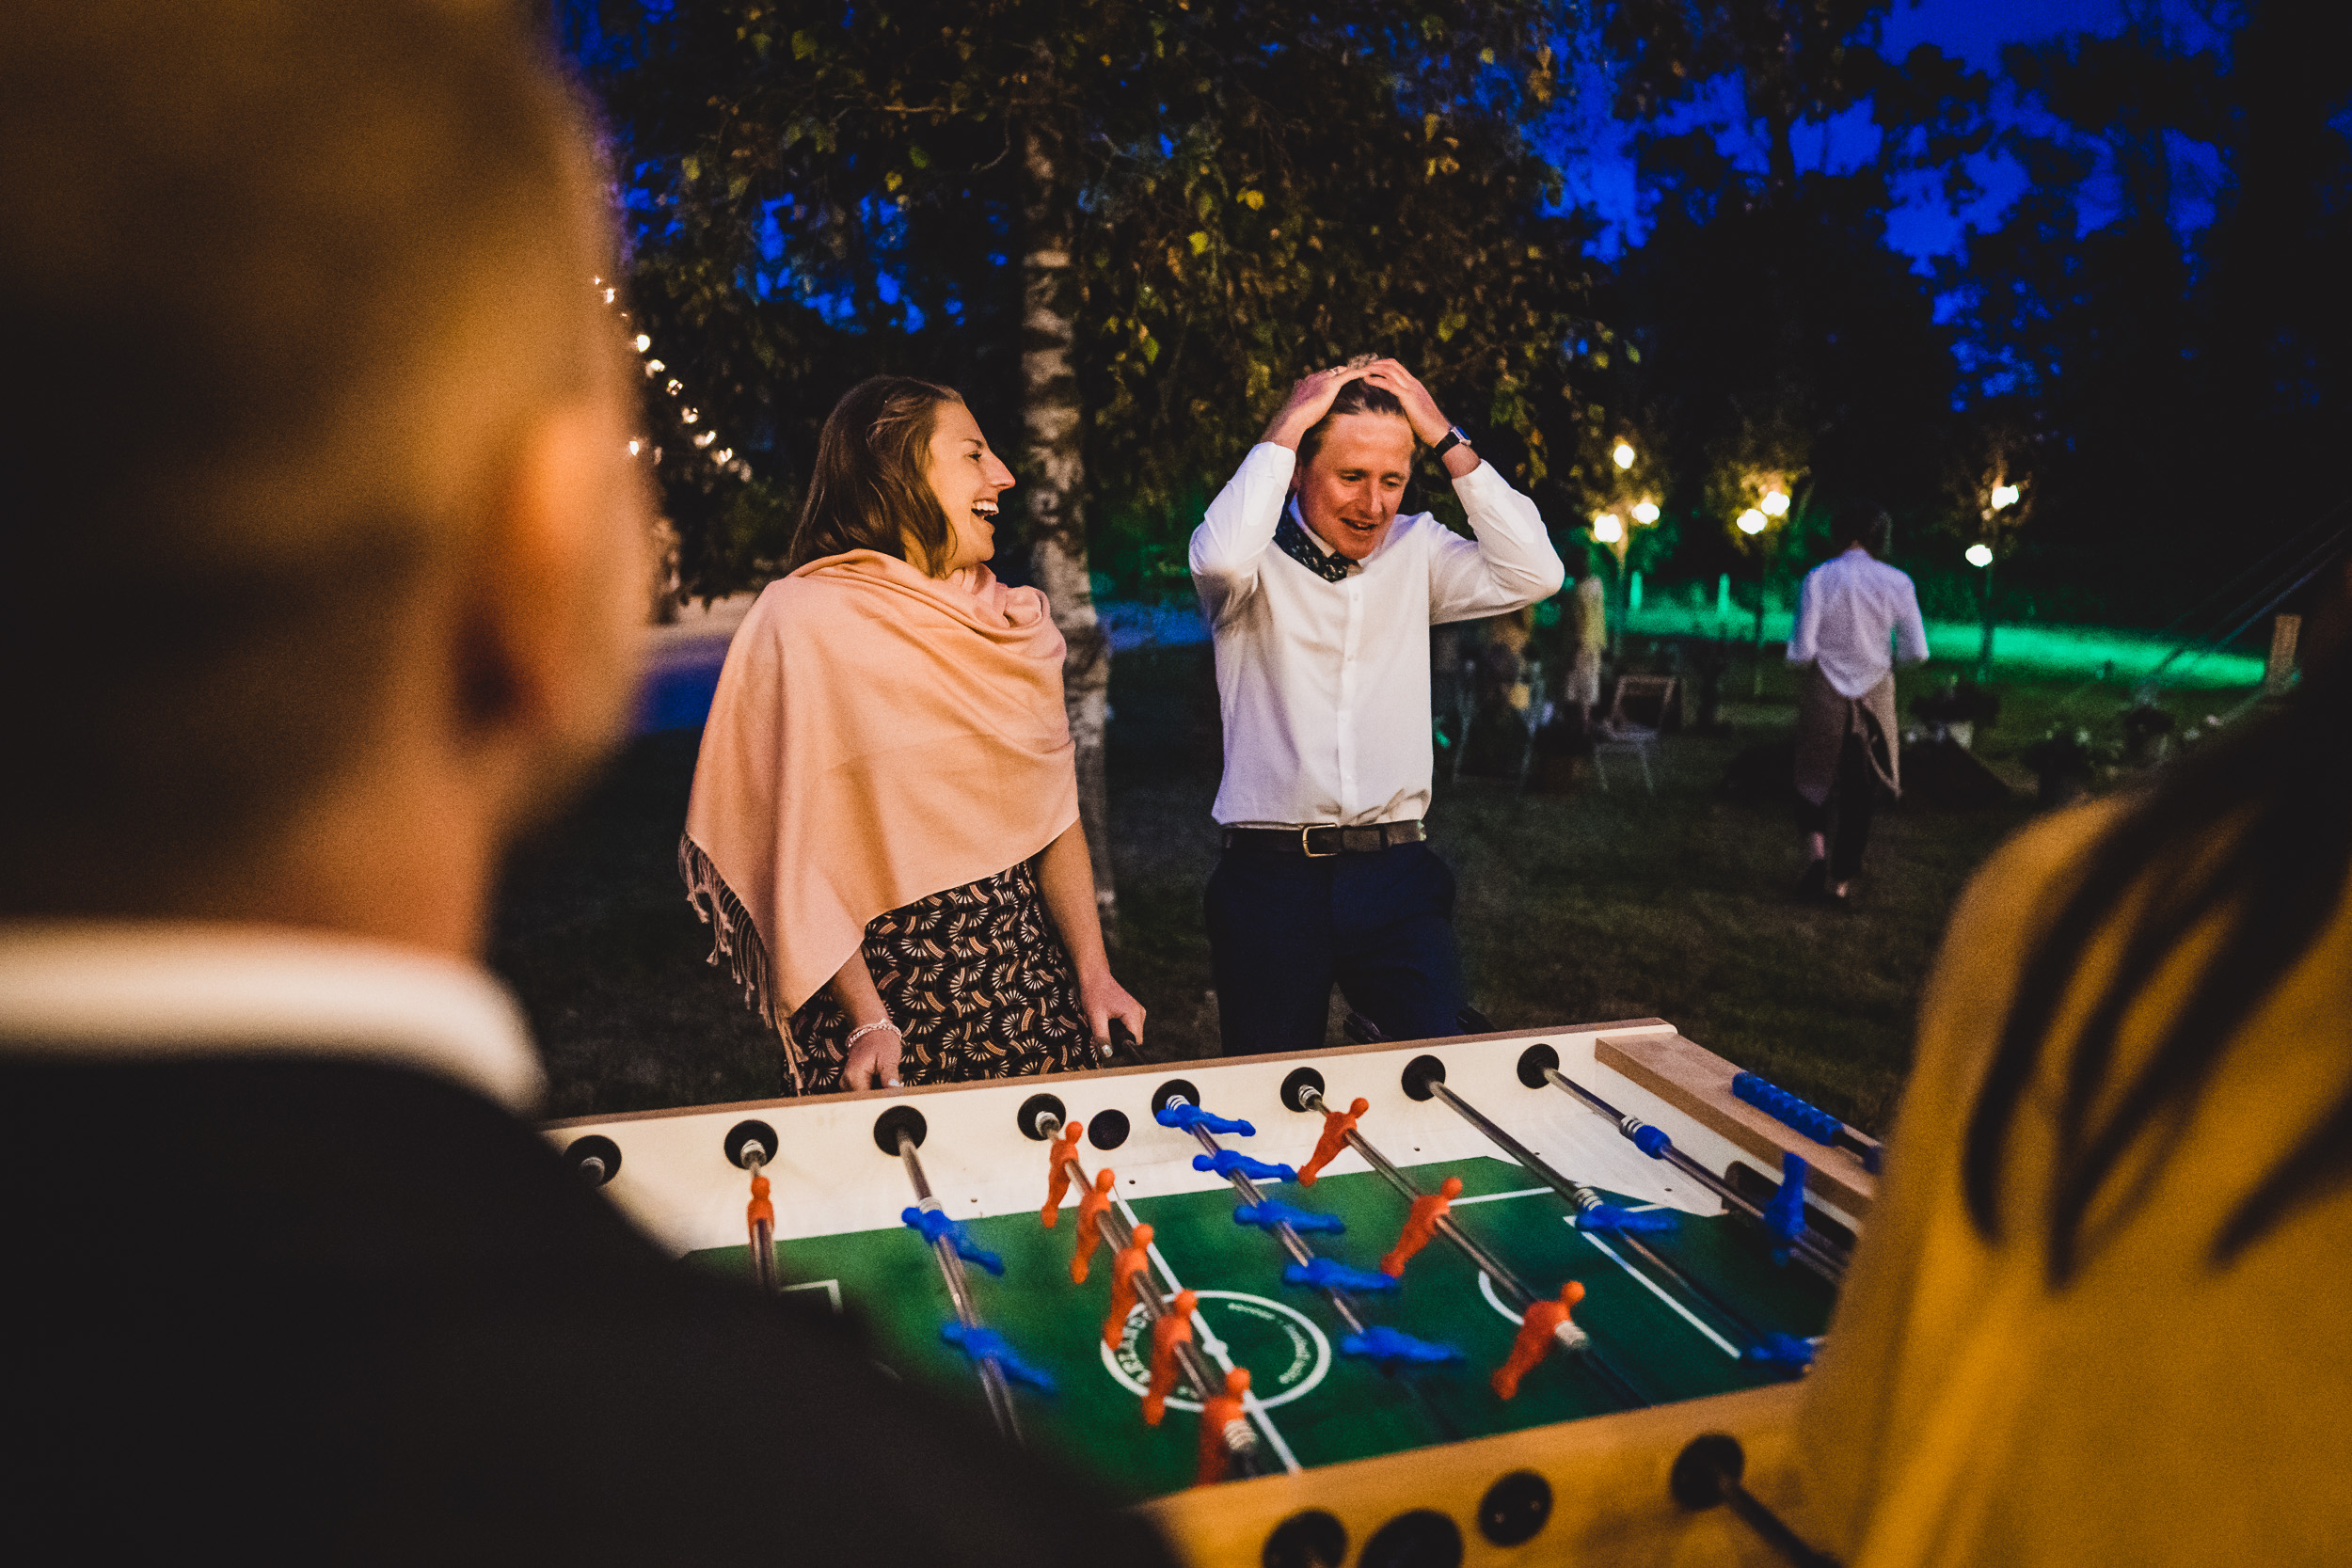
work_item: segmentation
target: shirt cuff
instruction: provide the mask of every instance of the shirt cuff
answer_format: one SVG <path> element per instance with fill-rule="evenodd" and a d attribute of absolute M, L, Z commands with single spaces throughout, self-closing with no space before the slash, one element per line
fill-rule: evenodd
<path fill-rule="evenodd" d="M 1253 447 L 1245 458 L 1244 467 L 1263 470 L 1269 478 L 1275 478 L 1279 468 L 1279 481 L 1286 485 L 1295 469 L 1297 455 L 1294 449 L 1269 442 L 1261 442 Z"/>
<path fill-rule="evenodd" d="M 1482 458 L 1478 466 L 1468 473 L 1451 480 L 1459 498 L 1468 505 L 1473 494 L 1487 492 L 1490 486 L 1500 483 L 1506 492 L 1511 488 L 1501 477 L 1490 463 Z"/>

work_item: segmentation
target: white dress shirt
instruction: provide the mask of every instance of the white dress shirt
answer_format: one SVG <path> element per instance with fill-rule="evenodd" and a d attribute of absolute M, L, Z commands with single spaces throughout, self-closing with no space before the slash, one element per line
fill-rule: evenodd
<path fill-rule="evenodd" d="M 1428 626 L 1511 611 L 1558 592 L 1565 574 L 1535 506 L 1486 464 L 1453 482 L 1477 542 L 1465 541 L 1427 513 L 1396 518 L 1377 547 L 1344 580 L 1328 582 L 1273 546 L 1296 461 L 1290 448 L 1261 443 L 1212 503 L 1190 543 L 1190 569 L 1213 634 L 1224 733 L 1224 771 L 1213 816 L 1223 826 L 1363 825 L 1420 818 L 1428 808 L 1433 767 Z"/>
<path fill-rule="evenodd" d="M 261 926 L 88 921 L 0 923 L 0 1057 L 163 1062 L 217 1057 L 331 1059 L 414 1070 L 453 1081 L 522 1116 L 536 1111 L 544 1084 L 543 1069 L 511 994 L 480 967 L 433 953 L 324 932 Z"/>
<path fill-rule="evenodd" d="M 1790 665 L 1817 664 L 1831 686 L 1844 697 L 1860 700 L 1890 673 L 1894 662 L 1914 663 L 1929 657 L 1929 647 L 1914 583 L 1906 573 L 1878 561 L 1857 545 L 1812 570 L 1803 580 L 1793 632 L 1786 655 Z"/>

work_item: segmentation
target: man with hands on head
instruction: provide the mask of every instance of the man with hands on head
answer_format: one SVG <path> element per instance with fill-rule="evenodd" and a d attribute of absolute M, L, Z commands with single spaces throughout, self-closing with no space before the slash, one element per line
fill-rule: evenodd
<path fill-rule="evenodd" d="M 1224 736 L 1224 773 L 1213 812 L 1223 832 L 1223 853 L 1207 889 L 1206 912 L 1226 1053 L 1285 1052 L 1322 1046 L 1331 987 L 1391 1039 L 1453 1035 L 1464 995 L 1452 926 L 1453 875 L 1424 843 L 1433 768 L 1428 626 L 1508 612 L 1558 592 L 1565 573 L 1535 507 L 1480 457 L 1418 379 L 1395 359 L 1365 357 L 1301 379 L 1192 535 L 1189 564 L 1213 632 Z M 1426 445 L 1448 470 L 1475 539 L 1463 539 L 1427 513 L 1397 516 L 1419 446 Z"/>

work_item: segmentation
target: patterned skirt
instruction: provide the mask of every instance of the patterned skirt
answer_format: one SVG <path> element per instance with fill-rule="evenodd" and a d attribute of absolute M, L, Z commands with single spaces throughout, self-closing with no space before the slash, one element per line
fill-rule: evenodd
<path fill-rule="evenodd" d="M 1095 1065 L 1072 964 L 1044 906 L 1031 864 L 1024 861 L 991 878 L 933 895 L 878 917 L 867 926 L 862 951 L 882 1002 L 903 1035 L 898 1078 L 910 1085 L 1080 1069 Z M 813 1094 L 840 1091 L 850 1022 L 827 987 L 803 1005 L 790 1021 Z"/>

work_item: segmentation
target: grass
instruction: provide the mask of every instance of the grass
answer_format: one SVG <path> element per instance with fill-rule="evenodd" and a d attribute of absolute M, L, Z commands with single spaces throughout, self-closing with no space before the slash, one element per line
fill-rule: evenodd
<path fill-rule="evenodd" d="M 1769 667 L 1762 699 L 1730 705 L 1731 736 L 1670 737 L 1660 753 L 1656 796 L 1643 792 L 1629 759 L 1611 759 L 1613 789 L 1530 797 L 1497 780 L 1442 784 L 1431 816 L 1432 840 L 1458 872 L 1458 928 L 1474 1001 L 1502 1028 L 1656 1014 L 1714 1051 L 1873 1131 L 1883 1131 L 1908 1066 L 1917 994 L 1953 899 L 1971 873 L 2030 813 L 2024 802 L 1958 814 L 1907 804 L 1882 812 L 1853 911 L 1812 911 L 1788 901 L 1799 856 L 1788 810 L 1731 800 L 1720 787 L 1725 763 L 1741 748 L 1788 728 L 1794 689 L 1784 670 Z M 781 1089 L 777 1048 L 721 971 L 705 966 L 709 935 L 688 910 L 673 862 L 699 733 L 684 730 L 638 739 L 580 806 L 519 855 L 501 891 L 492 961 L 521 997 L 548 1061 L 550 1116 L 580 1115 L 771 1096 Z M 1204 742 L 1204 652 L 1191 648 L 1128 652 L 1116 666 L 1110 781 L 1121 925 L 1120 976 L 1151 1010 L 1148 1054 L 1169 1061 L 1216 1053 L 1217 1029 L 1200 896 L 1218 849 L 1209 813 L 1217 768 Z M 2124 688 L 2003 681 L 2004 717 L 1978 749 L 1999 768 L 2056 721 L 2112 720 Z M 1903 675 L 1902 704 L 1959 668 L 1931 665 Z M 1745 699 L 1751 673 L 1740 667 L 1725 688 Z"/>

